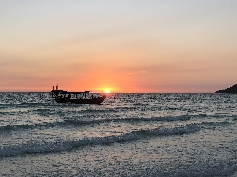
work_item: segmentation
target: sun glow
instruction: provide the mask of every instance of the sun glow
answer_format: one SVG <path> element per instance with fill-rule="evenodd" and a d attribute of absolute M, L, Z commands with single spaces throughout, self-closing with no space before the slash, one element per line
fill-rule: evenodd
<path fill-rule="evenodd" d="M 110 90 L 107 89 L 103 92 L 107 93 L 110 93 Z"/>

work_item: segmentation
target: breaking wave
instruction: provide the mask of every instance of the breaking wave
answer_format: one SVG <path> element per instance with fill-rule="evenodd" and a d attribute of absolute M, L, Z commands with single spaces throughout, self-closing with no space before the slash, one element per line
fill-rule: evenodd
<path fill-rule="evenodd" d="M 200 127 L 196 124 L 190 124 L 188 125 L 175 127 L 173 128 L 169 128 L 159 129 L 161 128 L 150 129 L 135 131 L 117 136 L 97 137 L 81 139 L 82 140 L 55 141 L 57 142 L 45 142 L 41 143 L 37 142 L 33 142 L 26 144 L 21 145 L 4 147 L 0 149 L 0 157 L 4 157 L 13 156 L 24 154 L 43 153 L 49 153 L 65 151 L 73 150 L 73 149 L 85 146 L 92 145 L 106 145 L 114 143 L 128 142 L 154 136 L 165 136 L 178 135 L 194 133 L 200 131 Z"/>

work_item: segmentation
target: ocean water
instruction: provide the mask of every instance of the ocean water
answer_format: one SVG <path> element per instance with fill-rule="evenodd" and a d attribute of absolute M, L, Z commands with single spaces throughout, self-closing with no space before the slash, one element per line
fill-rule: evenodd
<path fill-rule="evenodd" d="M 52 99 L 50 93 L 6 93 L 0 93 L 0 176 L 32 176 L 36 177 L 47 176 L 120 176 L 170 176 L 174 177 L 185 176 L 237 176 L 237 95 L 221 94 L 109 94 L 102 105 L 90 105 L 58 104 Z"/>

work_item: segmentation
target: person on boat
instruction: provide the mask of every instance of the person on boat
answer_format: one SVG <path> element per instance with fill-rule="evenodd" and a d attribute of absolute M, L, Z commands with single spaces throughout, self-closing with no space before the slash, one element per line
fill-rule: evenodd
<path fill-rule="evenodd" d="M 72 98 L 71 97 L 70 93 L 68 96 L 68 99 Z"/>

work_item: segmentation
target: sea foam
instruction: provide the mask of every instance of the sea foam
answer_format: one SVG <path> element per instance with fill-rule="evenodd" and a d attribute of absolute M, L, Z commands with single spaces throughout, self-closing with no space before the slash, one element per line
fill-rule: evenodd
<path fill-rule="evenodd" d="M 54 152 L 66 151 L 70 150 L 84 146 L 91 145 L 101 145 L 105 144 L 106 145 L 117 142 L 128 142 L 136 140 L 143 139 L 144 137 L 159 136 L 165 136 L 178 135 L 194 133 L 200 131 L 200 127 L 198 125 L 194 124 L 190 124 L 190 125 L 174 127 L 175 128 L 165 128 L 163 129 L 157 128 L 149 130 L 143 130 L 135 131 L 117 136 L 98 137 L 81 139 L 81 140 L 62 141 L 50 142 L 41 142 L 40 144 L 36 142 L 29 143 L 21 145 L 4 147 L 0 149 L 0 157 L 5 157 L 18 155 L 23 154 L 43 153 Z"/>

